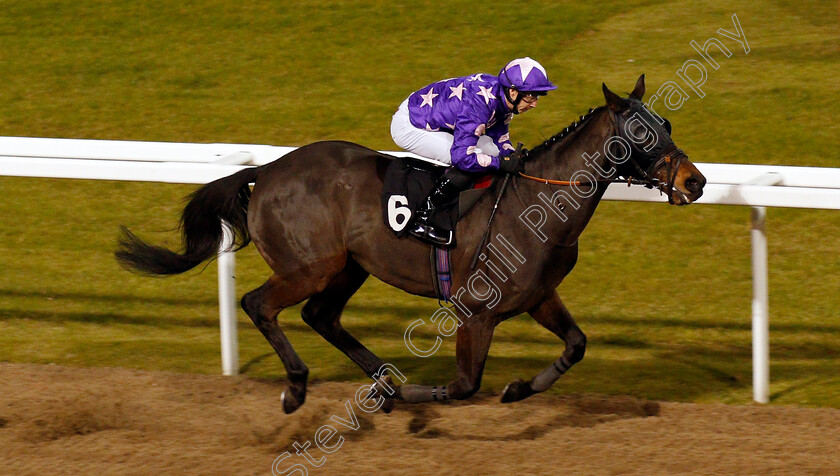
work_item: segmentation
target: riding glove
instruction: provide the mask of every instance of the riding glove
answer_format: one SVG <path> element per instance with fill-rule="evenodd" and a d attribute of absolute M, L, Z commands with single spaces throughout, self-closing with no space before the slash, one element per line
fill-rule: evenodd
<path fill-rule="evenodd" d="M 500 160 L 499 171 L 505 174 L 511 174 L 518 175 L 519 173 L 524 171 L 524 163 L 520 155 L 521 154 L 514 153 L 505 157 L 501 157 Z"/>

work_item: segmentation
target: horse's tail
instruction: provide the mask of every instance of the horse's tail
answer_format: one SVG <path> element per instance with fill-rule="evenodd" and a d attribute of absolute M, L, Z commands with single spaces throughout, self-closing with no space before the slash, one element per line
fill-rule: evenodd
<path fill-rule="evenodd" d="M 246 246 L 251 240 L 247 225 L 247 211 L 251 193 L 249 184 L 257 179 L 258 168 L 249 168 L 204 185 L 192 194 L 182 214 L 180 226 L 185 251 L 178 253 L 163 247 L 151 245 L 142 240 L 125 227 L 121 227 L 122 233 L 115 255 L 119 263 L 127 269 L 150 275 L 171 275 L 185 272 L 217 254 L 223 238 L 223 222 L 227 223 L 234 232 L 234 239 L 230 249 L 238 250 Z"/>

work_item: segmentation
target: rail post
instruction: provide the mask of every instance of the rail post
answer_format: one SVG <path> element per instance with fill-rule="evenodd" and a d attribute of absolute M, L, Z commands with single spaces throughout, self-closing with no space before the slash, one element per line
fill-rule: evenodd
<path fill-rule="evenodd" d="M 226 250 L 232 246 L 234 238 L 232 231 L 227 223 L 223 223 L 223 239 L 220 247 L 218 259 L 218 281 L 221 349 L 223 374 L 229 376 L 238 375 L 238 346 L 235 277 L 235 253 Z"/>
<path fill-rule="evenodd" d="M 769 305 L 767 240 L 765 228 L 766 214 L 766 208 L 762 206 L 752 206 L 751 211 L 752 279 L 753 283 L 752 314 L 753 391 L 754 402 L 763 403 L 768 403 L 769 399 Z M 782 174 L 774 172 L 769 172 L 758 176 L 744 184 L 770 186 L 781 184 L 783 180 Z"/>
<path fill-rule="evenodd" d="M 766 207 L 752 207 L 752 227 L 751 231 L 752 253 L 753 294 L 752 305 L 752 342 L 753 364 L 753 399 L 759 403 L 767 403 L 769 399 L 769 336 L 767 242 L 765 230 Z"/>

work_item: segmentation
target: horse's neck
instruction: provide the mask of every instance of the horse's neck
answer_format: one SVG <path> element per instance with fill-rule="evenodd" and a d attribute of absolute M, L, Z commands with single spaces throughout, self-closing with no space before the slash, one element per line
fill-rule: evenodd
<path fill-rule="evenodd" d="M 608 161 L 603 151 L 605 142 L 613 135 L 613 129 L 609 111 L 605 108 L 598 112 L 569 136 L 545 151 L 543 156 L 533 163 L 534 171 L 548 178 L 563 180 L 569 180 L 575 173 L 584 172 L 595 175 L 596 179 L 601 180 L 605 178 L 598 174 L 598 167 L 605 168 Z"/>
<path fill-rule="evenodd" d="M 525 173 L 545 178 L 560 180 L 575 180 L 585 182 L 593 180 L 608 180 L 616 177 L 614 171 L 610 166 L 604 151 L 604 145 L 613 132 L 609 113 L 605 108 L 565 140 L 545 150 L 545 155 L 533 163 L 533 168 Z M 543 228 L 547 236 L 554 238 L 546 242 L 561 246 L 568 246 L 574 244 L 592 216 L 609 183 L 598 183 L 594 191 L 592 186 L 549 186 L 528 180 L 527 202 L 541 205 L 547 211 L 548 219 Z M 601 171 L 613 171 L 605 177 Z"/>

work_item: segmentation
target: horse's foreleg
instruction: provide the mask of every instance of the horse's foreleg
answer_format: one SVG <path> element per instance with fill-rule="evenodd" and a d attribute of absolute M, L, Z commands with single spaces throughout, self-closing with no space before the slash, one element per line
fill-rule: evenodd
<path fill-rule="evenodd" d="M 458 328 L 456 346 L 457 379 L 444 386 L 404 385 L 399 388 L 398 397 L 410 403 L 416 403 L 454 399 L 465 399 L 475 394 L 480 388 L 481 380 L 495 325 L 490 319 L 473 316 L 470 320 Z"/>
<path fill-rule="evenodd" d="M 583 358 L 586 346 L 586 338 L 559 297 L 556 292 L 535 309 L 529 312 L 536 321 L 565 341 L 566 348 L 563 354 L 550 366 L 546 368 L 528 382 L 518 380 L 510 383 L 504 390 L 501 401 L 507 403 L 521 400 L 534 394 L 545 391 L 574 365 Z"/>

